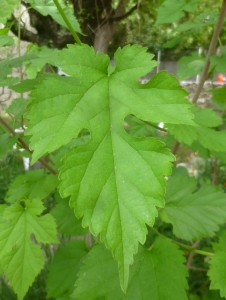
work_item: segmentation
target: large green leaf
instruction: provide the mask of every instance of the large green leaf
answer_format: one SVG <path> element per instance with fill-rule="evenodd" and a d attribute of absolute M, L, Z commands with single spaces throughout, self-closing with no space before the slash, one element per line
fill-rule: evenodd
<path fill-rule="evenodd" d="M 1 0 L 0 18 L 0 23 L 6 24 L 7 18 L 9 18 L 14 9 L 15 8 L 19 5 L 20 1 L 18 0 Z"/>
<path fill-rule="evenodd" d="M 113 126 L 113 117 L 117 118 L 119 127 L 126 115 L 133 114 L 141 119 L 154 122 L 165 122 L 175 124 L 194 124 L 191 120 L 191 115 L 187 109 L 192 106 L 184 98 L 187 94 L 178 84 L 176 78 L 163 72 L 153 77 L 149 83 L 145 85 L 141 85 L 137 81 L 141 76 L 149 72 L 157 63 L 151 60 L 153 56 L 146 53 L 146 48 L 140 48 L 135 45 L 131 47 L 128 46 L 117 51 L 115 56 L 116 68 L 112 74 L 108 74 L 109 57 L 102 53 L 95 54 L 93 49 L 86 45 L 80 46 L 75 45 L 59 52 L 59 59 L 54 63 L 63 68 L 64 71 L 75 78 L 52 77 L 42 82 L 32 94 L 33 100 L 31 107 L 31 112 L 26 116 L 31 120 L 28 126 L 27 134 L 35 135 L 31 138 L 31 148 L 34 149 L 33 162 L 43 155 L 44 153 L 53 151 L 77 136 L 82 128 L 88 128 L 90 131 L 91 121 L 97 113 L 101 113 L 100 120 L 104 125 L 104 116 L 110 118 L 111 123 L 110 126 Z M 105 130 L 110 127 L 107 124 L 103 126 Z M 111 111 L 116 112 L 116 116 L 113 114 L 109 115 Z M 96 123 L 100 121 L 95 119 Z"/>
<path fill-rule="evenodd" d="M 186 240 L 196 240 L 205 237 L 213 236 L 219 228 L 219 225 L 223 224 L 226 220 L 226 197 L 224 192 L 216 186 L 209 185 L 205 185 L 195 192 L 196 188 L 196 181 L 194 177 L 189 177 L 187 173 L 181 173 L 175 174 L 168 179 L 166 194 L 166 207 L 161 211 L 161 215 L 164 221 L 173 225 L 173 231 L 177 237 Z"/>
<path fill-rule="evenodd" d="M 83 259 L 86 255 L 88 251 L 84 241 L 79 241 L 75 240 L 69 242 L 66 246 L 60 249 L 56 254 L 50 267 L 47 279 L 47 296 L 55 298 L 65 296 L 68 298 L 73 291 L 74 287 L 74 282 L 75 284 L 77 274 L 81 266 Z"/>
<path fill-rule="evenodd" d="M 56 176 L 50 174 L 46 174 L 44 170 L 35 170 L 27 172 L 25 174 L 17 176 L 13 183 L 10 186 L 6 196 L 6 202 L 17 202 L 23 199 L 29 199 L 31 200 L 35 198 L 43 199 L 47 197 L 50 193 L 54 191 L 59 182 Z"/>
<path fill-rule="evenodd" d="M 91 232 L 95 235 L 101 234 L 101 239 L 113 252 L 114 256 L 119 262 L 120 277 L 124 291 L 128 280 L 129 265 L 133 260 L 133 255 L 137 250 L 139 242 L 144 243 L 147 231 L 145 223 L 152 226 L 157 215 L 156 206 L 162 207 L 164 203 L 165 184 L 164 175 L 170 174 L 171 166 L 170 162 L 174 159 L 163 143 L 153 138 L 136 138 L 127 134 L 123 127 L 123 121 L 127 115 L 132 114 L 144 121 L 193 124 L 188 108 L 192 105 L 184 98 L 187 94 L 178 84 L 176 78 L 163 72 L 153 77 L 149 83 L 142 85 L 137 81 L 141 76 L 149 72 L 156 64 L 152 60 L 152 55 L 146 53 L 146 49 L 136 46 L 127 46 L 117 51 L 115 55 L 116 68 L 108 74 L 109 57 L 102 53 L 95 54 L 93 48 L 85 46 L 71 46 L 67 49 L 60 52 L 58 66 L 71 76 L 62 80 L 58 77 L 52 77 L 42 82 L 31 95 L 34 99 L 30 105 L 31 111 L 26 115 L 30 120 L 27 133 L 32 135 L 30 148 L 34 149 L 33 162 L 46 152 L 51 152 L 75 138 L 83 128 L 87 128 L 91 135 L 90 141 L 71 150 L 64 159 L 64 165 L 61 169 L 60 177 L 62 181 L 60 192 L 63 197 L 71 196 L 70 202 L 78 218 L 83 217 L 83 227 L 89 226 Z"/>
<path fill-rule="evenodd" d="M 63 26 L 67 28 L 67 26 L 64 20 L 55 5 L 53 0 L 44 0 L 46 1 L 38 0 L 27 0 L 27 2 L 31 4 L 31 6 L 41 14 L 44 16 L 50 15 L 56 22 Z M 62 1 L 61 0 L 60 5 L 68 19 L 70 23 L 75 31 L 81 33 L 81 30 L 77 20 L 73 13 L 73 10 Z"/>
<path fill-rule="evenodd" d="M 5 209 L 3 213 L 3 219 L 0 224 L 0 256 L 1 266 L 6 276 L 17 295 L 19 300 L 22 300 L 32 282 L 44 266 L 44 260 L 41 249 L 37 244 L 33 244 L 31 240 L 31 234 L 34 234 L 37 241 L 44 243 L 58 243 L 56 235 L 56 226 L 52 217 L 48 214 L 41 217 L 36 216 L 41 214 L 44 208 L 40 200 L 35 199 L 33 202 L 27 200 L 23 201 L 23 206 L 20 204 L 15 204 Z"/>
<path fill-rule="evenodd" d="M 160 24 L 169 23 L 176 21 L 184 16 L 186 10 L 188 12 L 193 12 L 196 8 L 199 2 L 196 0 L 179 0 L 181 1 L 173 0 L 165 0 L 161 6 L 159 7 L 158 12 L 156 24 Z"/>
<path fill-rule="evenodd" d="M 40 72 L 44 67 L 47 63 L 49 63 L 53 62 L 53 58 L 57 51 L 56 49 L 50 49 L 44 46 L 43 47 L 39 47 L 35 45 L 31 44 L 28 48 L 26 54 L 29 55 L 36 55 L 36 59 L 25 62 L 26 66 L 26 72 L 28 76 L 29 79 L 35 79 L 37 76 L 38 72 Z"/>
<path fill-rule="evenodd" d="M 135 257 L 134 263 L 131 267 L 130 278 L 126 294 L 123 294 L 120 288 L 117 271 L 117 265 L 110 253 L 106 248 L 101 245 L 96 245 L 89 254 L 87 259 L 84 260 L 84 264 L 78 274 L 78 279 L 75 284 L 76 288 L 72 296 L 79 300 L 92 300 L 101 298 L 107 300 L 122 300 L 143 299 L 166 300 L 186 300 L 187 298 L 185 290 L 187 286 L 186 278 L 187 274 L 186 268 L 183 264 L 185 260 L 181 251 L 178 250 L 176 245 L 166 239 L 158 238 L 149 251 L 141 246 L 139 252 Z"/>
<path fill-rule="evenodd" d="M 193 106 L 192 111 L 194 114 L 194 120 L 197 126 L 184 125 L 177 126 L 179 125 L 169 124 L 167 126 L 170 134 L 172 134 L 179 142 L 184 143 L 190 146 L 194 141 L 199 141 L 202 146 L 210 150 L 217 151 L 226 151 L 226 131 L 217 131 L 210 127 L 216 127 L 222 124 L 222 121 L 218 114 L 212 110 L 207 108 L 203 109 L 198 108 Z"/>

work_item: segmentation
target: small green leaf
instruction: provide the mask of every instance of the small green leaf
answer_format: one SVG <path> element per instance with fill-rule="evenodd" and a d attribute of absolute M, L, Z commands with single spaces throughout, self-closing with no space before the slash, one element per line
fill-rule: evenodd
<path fill-rule="evenodd" d="M 6 77 L 11 74 L 13 68 L 15 68 L 19 67 L 24 63 L 26 62 L 37 58 L 37 55 L 31 54 L 26 54 L 17 58 L 12 59 L 12 56 L 10 56 L 0 61 L 0 79 L 1 81 L 6 78 L 8 81 L 9 78 L 7 78 Z M 15 80 L 13 77 L 9 80 Z M 12 84 L 15 82 L 11 82 L 8 84 Z"/>
<path fill-rule="evenodd" d="M 164 43 L 163 47 L 166 48 L 171 48 L 175 47 L 178 43 L 180 43 L 182 39 L 188 35 L 189 34 L 184 33 L 186 34 L 183 34 L 183 36 L 181 35 L 177 37 L 173 38 L 167 42 L 165 43 Z"/>
<path fill-rule="evenodd" d="M 35 199 L 34 201 L 24 200 L 24 206 L 16 204 L 6 208 L 3 213 L 3 219 L 0 225 L 0 254 L 1 266 L 7 278 L 20 299 L 22 300 L 28 289 L 44 265 L 44 259 L 41 250 L 39 246 L 31 242 L 31 234 L 34 234 L 38 242 L 47 243 L 58 243 L 56 235 L 56 226 L 52 217 L 48 214 L 39 218 L 37 215 L 41 214 L 44 209 L 44 207 L 40 200 Z"/>
<path fill-rule="evenodd" d="M 0 158 L 4 156 L 7 152 L 12 150 L 17 140 L 18 136 L 14 135 L 13 136 L 7 133 L 3 133 L 5 132 L 0 128 Z"/>
<path fill-rule="evenodd" d="M 71 297 L 81 300 L 93 300 L 102 296 L 106 300 L 121 300 L 144 299 L 167 300 L 186 300 L 187 298 L 185 290 L 187 286 L 186 278 L 187 272 L 184 262 L 185 260 L 181 251 L 167 239 L 158 238 L 155 242 L 150 251 L 141 246 L 139 252 L 135 257 L 134 263 L 131 267 L 130 278 L 126 295 L 120 289 L 116 262 L 113 259 L 110 252 L 102 245 L 97 245 L 93 247 L 78 274 L 78 279 L 75 285 L 75 291 Z"/>
<path fill-rule="evenodd" d="M 184 143 L 190 146 L 194 141 L 199 141 L 202 146 L 207 149 L 220 152 L 221 151 L 226 151 L 226 131 L 217 131 L 213 129 L 207 127 L 216 127 L 222 124 L 222 120 L 217 113 L 210 109 L 201 109 L 196 107 L 191 109 L 194 114 L 194 120 L 197 125 L 198 126 L 180 125 L 181 126 L 169 124 L 166 125 L 170 134 L 172 134 L 179 142 Z"/>
<path fill-rule="evenodd" d="M 82 227 L 81 222 L 81 221 L 76 218 L 73 210 L 69 207 L 69 203 L 66 199 L 62 200 L 62 198 L 57 205 L 56 206 L 56 207 L 51 210 L 51 215 L 54 217 L 57 224 L 57 227 L 60 232 L 67 235 L 82 235 L 86 234 L 88 230 Z"/>
<path fill-rule="evenodd" d="M 0 35 L 0 47 L 6 46 L 10 46 L 13 45 L 15 40 L 14 39 L 12 36 L 2 35 Z"/>
<path fill-rule="evenodd" d="M 191 55 L 187 56 L 183 56 L 183 57 L 179 59 L 178 63 L 178 67 L 177 72 L 179 79 L 182 80 L 195 76 L 201 72 L 203 68 L 205 60 L 205 59 L 200 56 L 197 52 L 192 52 Z"/>
<path fill-rule="evenodd" d="M 41 249 L 38 246 L 30 243 L 27 238 L 20 246 L 14 245 L 11 251 L 1 257 L 1 265 L 4 271 L 5 276 L 6 276 L 18 297 L 18 300 L 22 300 L 28 289 L 32 284 L 35 278 L 39 273 L 44 266 L 44 261 Z"/>
<path fill-rule="evenodd" d="M 15 98 L 5 112 L 13 114 L 16 117 L 14 118 L 18 118 L 20 117 L 26 112 L 26 108 L 27 106 L 30 102 L 30 100 L 23 98 Z"/>
<path fill-rule="evenodd" d="M 47 297 L 52 297 L 54 298 L 66 296 L 68 297 L 73 292 L 74 286 L 76 279 L 77 274 L 81 266 L 84 257 L 87 255 L 88 251 L 84 241 L 73 240 L 69 242 L 66 246 L 60 249 L 56 254 L 50 266 L 49 272 L 47 278 Z"/>
<path fill-rule="evenodd" d="M 161 214 L 162 218 L 168 223 L 173 224 L 173 231 L 178 238 L 190 241 L 200 239 L 200 238 L 213 236 L 218 229 L 219 231 L 219 225 L 222 225 L 226 220 L 226 197 L 222 190 L 215 186 L 211 185 L 205 185 L 195 192 L 196 188 L 196 181 L 194 177 L 189 177 L 188 174 L 175 174 L 170 177 L 167 183 L 166 196 L 166 205 Z"/>
<path fill-rule="evenodd" d="M 1 0 L 1 4 L 0 17 L 0 23 L 6 24 L 7 18 L 9 18 L 14 9 L 19 5 L 20 1 L 18 0 Z"/>
<path fill-rule="evenodd" d="M 10 86 L 18 83 L 19 82 L 19 78 L 17 77 L 5 77 L 4 79 L 3 77 L 0 81 L 0 85 L 1 87 Z"/>
<path fill-rule="evenodd" d="M 54 191 L 59 182 L 58 181 L 57 177 L 51 174 L 46 174 L 44 170 L 34 170 L 25 173 L 25 174 L 17 176 L 13 183 L 10 186 L 6 196 L 6 201 L 11 203 L 20 201 L 22 199 L 33 199 L 38 197 L 41 200 L 45 198 Z"/>
<path fill-rule="evenodd" d="M 186 10 L 188 12 L 193 12 L 196 8 L 198 4 L 198 0 L 179 0 L 181 1 L 173 0 L 165 0 L 161 6 L 159 7 L 158 12 L 156 24 L 172 23 L 172 22 L 176 21 L 184 16 Z"/>
<path fill-rule="evenodd" d="M 11 85 L 10 88 L 11 89 L 16 92 L 19 93 L 24 93 L 32 90 L 33 88 L 34 90 L 35 85 L 36 85 L 40 82 L 39 77 L 35 79 L 26 79 L 16 85 Z"/>
<path fill-rule="evenodd" d="M 190 20 L 179 25 L 175 30 L 176 32 L 180 32 L 189 31 L 191 30 L 190 34 L 194 34 L 195 31 L 198 31 L 204 29 L 202 28 L 208 26 L 212 25 L 215 25 L 217 21 L 219 13 L 218 11 L 205 11 L 198 15 L 192 20 Z M 208 18 L 208 19 L 205 18 L 209 17 Z"/>
<path fill-rule="evenodd" d="M 37 75 L 37 73 L 41 71 L 47 63 L 51 63 L 54 59 L 55 54 L 56 56 L 57 50 L 55 49 L 50 49 L 46 47 L 39 47 L 35 45 L 30 45 L 27 51 L 27 54 L 32 54 L 37 56 L 36 59 L 28 61 L 26 64 L 26 72 L 28 76 L 29 79 L 35 79 Z"/>

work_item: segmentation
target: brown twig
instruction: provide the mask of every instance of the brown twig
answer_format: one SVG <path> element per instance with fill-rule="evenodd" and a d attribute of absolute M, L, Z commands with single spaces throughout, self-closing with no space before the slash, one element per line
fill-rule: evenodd
<path fill-rule="evenodd" d="M 178 141 L 174 144 L 172 151 L 172 152 L 175 156 L 179 148 L 180 144 Z"/>
<path fill-rule="evenodd" d="M 223 0 L 221 9 L 217 24 L 216 25 L 211 41 L 208 52 L 206 58 L 205 64 L 201 75 L 200 80 L 197 87 L 196 91 L 192 100 L 193 103 L 196 103 L 204 84 L 208 76 L 208 72 L 210 64 L 210 56 L 215 53 L 218 40 L 223 24 L 226 13 L 226 0 Z"/>
<path fill-rule="evenodd" d="M 188 258 L 187 263 L 186 265 L 188 270 L 192 268 L 191 265 L 194 255 L 194 252 L 190 252 Z M 200 243 L 200 240 L 197 240 L 196 242 L 192 244 L 193 249 L 194 248 L 197 248 Z"/>
<path fill-rule="evenodd" d="M 50 166 L 48 164 L 43 158 L 39 158 L 38 161 L 47 169 L 54 175 L 55 175 L 59 174 Z M 16 135 L 15 131 L 11 128 L 7 122 L 1 117 L 0 118 L 0 122 L 7 130 L 9 132 L 13 135 Z M 28 145 L 24 142 L 22 138 L 20 138 L 19 136 L 18 141 L 22 147 L 30 153 L 32 154 L 32 151 L 30 150 Z"/>
<path fill-rule="evenodd" d="M 113 22 L 119 22 L 125 19 L 131 15 L 134 11 L 138 9 L 138 4 L 140 7 L 140 3 L 138 3 L 134 5 L 128 12 L 123 15 L 116 17 L 109 18 L 111 19 L 108 21 Z"/>
<path fill-rule="evenodd" d="M 198 99 L 204 84 L 208 76 L 208 71 L 210 64 L 210 56 L 215 53 L 215 51 L 220 33 L 223 25 L 224 20 L 226 13 L 226 0 L 223 0 L 222 5 L 220 12 L 220 14 L 215 28 L 211 41 L 204 66 L 201 77 L 194 95 L 192 101 L 192 103 L 196 103 Z M 172 153 L 175 155 L 177 152 L 180 145 L 181 144 L 177 141 L 173 147 Z"/>
<path fill-rule="evenodd" d="M 212 185 L 215 185 L 217 181 L 217 161 L 218 163 L 217 158 L 212 159 L 215 160 L 213 162 L 213 166 L 214 170 L 213 171 L 212 181 Z"/>

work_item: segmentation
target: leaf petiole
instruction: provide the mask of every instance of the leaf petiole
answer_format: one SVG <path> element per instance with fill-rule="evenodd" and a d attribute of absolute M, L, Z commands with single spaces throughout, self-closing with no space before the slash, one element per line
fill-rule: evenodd
<path fill-rule="evenodd" d="M 200 250 L 188 245 L 186 245 L 182 243 L 175 241 L 165 236 L 155 229 L 156 228 L 150 227 L 152 230 L 153 231 L 158 235 L 165 238 L 170 240 L 174 243 L 181 247 L 181 248 L 186 249 L 197 254 L 201 254 L 200 255 L 213 257 L 216 254 L 209 252 Z M 152 245 L 147 249 L 150 250 L 152 249 Z"/>
<path fill-rule="evenodd" d="M 82 43 L 78 36 L 74 30 L 71 24 L 63 10 L 58 1 L 59 0 L 53 0 L 59 12 L 66 24 L 72 35 L 77 43 L 78 43 L 81 47 Z"/>

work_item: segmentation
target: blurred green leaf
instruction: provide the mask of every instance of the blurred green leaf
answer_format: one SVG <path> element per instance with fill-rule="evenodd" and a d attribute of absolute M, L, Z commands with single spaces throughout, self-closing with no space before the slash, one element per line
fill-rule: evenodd
<path fill-rule="evenodd" d="M 226 87 L 221 87 L 214 89 L 208 91 L 212 93 L 212 100 L 221 110 L 225 110 L 226 108 Z"/>
<path fill-rule="evenodd" d="M 194 31 L 202 29 L 204 27 L 216 24 L 218 18 L 219 12 L 217 11 L 205 11 L 198 15 L 192 20 L 190 20 L 186 22 L 184 22 L 177 27 L 175 31 L 180 32 L 189 31 L 187 30 L 192 30 L 191 33 L 191 34 L 195 32 Z"/>
<path fill-rule="evenodd" d="M 13 183 L 10 186 L 8 192 L 6 196 L 6 201 L 11 203 L 20 201 L 22 199 L 32 199 L 36 198 L 43 199 L 47 197 L 51 193 L 54 191 L 58 184 L 58 177 L 51 174 L 47 174 L 44 170 L 32 170 L 34 171 L 29 171 L 24 174 L 17 176 Z"/>
<path fill-rule="evenodd" d="M 10 46 L 14 44 L 15 41 L 13 37 L 11 36 L 4 35 L 0 35 L 0 47 L 6 46 Z"/>
<path fill-rule="evenodd" d="M 162 5 L 158 8 L 158 11 L 156 25 L 160 24 L 169 23 L 176 21 L 184 16 L 185 12 L 192 12 L 197 8 L 198 2 L 197 0 L 179 0 L 181 1 L 173 0 L 165 0 Z"/>
<path fill-rule="evenodd" d="M 0 126 L 0 158 L 4 156 L 7 152 L 12 150 L 17 140 L 18 136 L 16 135 L 12 135 L 8 133 L 5 133 L 1 127 Z"/>
<path fill-rule="evenodd" d="M 177 73 L 180 80 L 182 80 L 195 76 L 201 72 L 203 68 L 205 60 L 205 59 L 201 57 L 198 53 L 199 52 L 192 52 L 191 55 L 187 56 L 183 56 L 178 62 L 178 66 Z"/>
<path fill-rule="evenodd" d="M 18 0 L 1 0 L 0 18 L 0 23 L 6 24 L 7 20 L 11 15 L 12 12 L 13 14 L 13 10 L 19 5 L 20 1 Z"/>
<path fill-rule="evenodd" d="M 206 185 L 202 187 L 196 192 L 196 181 L 194 177 L 191 177 L 187 174 L 176 173 L 170 177 L 167 183 L 166 196 L 166 205 L 164 209 L 161 209 L 160 214 L 164 221 L 173 225 L 173 233 L 179 238 L 189 241 L 193 241 L 205 237 L 212 237 L 219 228 L 226 220 L 226 194 L 218 187 L 211 185 Z"/>
<path fill-rule="evenodd" d="M 38 0 L 27 0 L 27 2 L 31 4 L 31 6 L 41 14 L 44 16 L 50 15 L 56 22 L 63 26 L 67 28 L 67 26 L 64 20 L 55 5 L 53 0 L 44 0 L 46 1 Z M 73 15 L 73 11 L 70 7 L 66 6 L 64 2 L 60 0 L 60 5 L 68 19 L 72 26 L 75 31 L 79 33 L 82 33 L 78 22 L 74 14 Z"/>
<path fill-rule="evenodd" d="M 7 113 L 11 113 L 12 114 L 17 118 L 21 117 L 26 111 L 26 108 L 27 106 L 30 102 L 31 101 L 25 98 L 15 98 L 10 105 L 6 110 Z"/>

